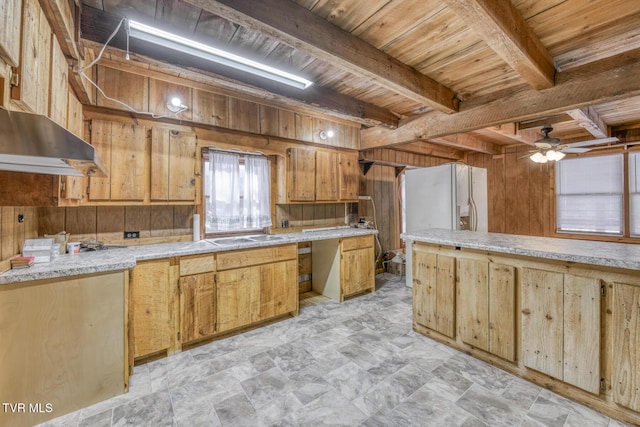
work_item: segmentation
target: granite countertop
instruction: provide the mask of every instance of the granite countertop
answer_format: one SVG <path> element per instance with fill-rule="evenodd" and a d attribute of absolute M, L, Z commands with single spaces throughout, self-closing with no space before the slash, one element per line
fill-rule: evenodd
<path fill-rule="evenodd" d="M 364 235 L 377 234 L 377 230 L 350 228 L 332 228 L 313 231 L 276 234 L 274 240 L 243 242 L 223 245 L 214 243 L 217 239 L 207 240 L 143 245 L 81 253 L 76 255 L 63 255 L 54 258 L 48 263 L 39 263 L 25 269 L 10 270 L 0 275 L 0 285 L 12 283 L 105 272 L 128 269 L 135 267 L 137 261 L 158 259 L 170 257 L 210 253 L 311 241 L 343 238 Z"/>
<path fill-rule="evenodd" d="M 640 270 L 640 245 L 620 243 L 579 240 L 574 239 L 552 238 L 458 230 L 430 229 L 422 231 L 401 234 L 401 238 L 407 241 L 422 242 L 502 253 L 573 262 L 592 265 L 620 268 L 635 270 Z"/>

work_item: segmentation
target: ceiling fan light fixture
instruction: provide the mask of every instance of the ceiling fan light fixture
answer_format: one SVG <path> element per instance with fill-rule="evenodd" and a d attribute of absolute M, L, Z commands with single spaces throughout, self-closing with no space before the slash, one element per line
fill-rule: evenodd
<path fill-rule="evenodd" d="M 301 89 L 306 89 L 314 83 L 296 75 L 274 68 L 262 63 L 186 38 L 129 19 L 127 25 L 129 30 L 127 34 L 131 37 L 194 56 L 215 63 L 227 66 L 245 72 Z"/>
<path fill-rule="evenodd" d="M 545 155 L 540 152 L 537 152 L 530 156 L 530 158 L 531 160 L 537 163 L 545 163 L 549 160 L 548 159 Z"/>
<path fill-rule="evenodd" d="M 546 154 L 546 156 L 547 160 L 554 161 L 558 161 L 564 158 L 565 154 L 559 151 L 555 150 L 549 150 Z"/>

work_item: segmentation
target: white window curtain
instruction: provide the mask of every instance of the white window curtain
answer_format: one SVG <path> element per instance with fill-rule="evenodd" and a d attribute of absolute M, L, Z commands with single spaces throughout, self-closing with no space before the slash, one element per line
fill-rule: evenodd
<path fill-rule="evenodd" d="M 241 215 L 239 154 L 210 150 L 209 154 L 208 169 L 206 174 L 205 193 L 207 202 L 206 207 L 206 232 L 232 231 L 241 228 L 242 220 Z"/>
<path fill-rule="evenodd" d="M 207 215 L 206 220 L 206 233 L 213 233 L 229 231 L 256 230 L 272 225 L 270 207 L 270 190 L 269 163 L 265 156 L 245 155 L 241 162 L 241 155 L 210 149 L 205 175 L 205 194 Z"/>
<path fill-rule="evenodd" d="M 596 156 L 563 160 L 556 163 L 556 203 L 557 225 L 558 231 L 583 233 L 612 234 L 619 235 L 623 233 L 623 213 L 624 171 L 622 154 L 603 156 Z"/>
<path fill-rule="evenodd" d="M 265 157 L 255 156 L 245 156 L 245 169 L 242 210 L 243 219 L 245 228 L 254 229 L 268 227 L 272 225 L 270 209 L 270 190 L 269 167 L 268 161 Z"/>

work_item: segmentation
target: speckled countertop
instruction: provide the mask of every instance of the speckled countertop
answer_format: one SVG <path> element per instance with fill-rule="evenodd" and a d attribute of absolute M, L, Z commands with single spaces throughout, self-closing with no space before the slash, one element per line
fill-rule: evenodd
<path fill-rule="evenodd" d="M 0 285 L 12 283 L 113 271 L 133 268 L 137 261 L 198 254 L 209 253 L 302 242 L 350 237 L 372 234 L 377 234 L 376 230 L 349 228 L 335 228 L 315 231 L 277 234 L 274 240 L 245 242 L 228 244 L 215 244 L 216 239 L 193 242 L 182 242 L 132 246 L 124 248 L 81 253 L 77 255 L 64 255 L 54 258 L 48 263 L 34 264 L 30 267 L 25 269 L 10 270 L 0 275 Z"/>
<path fill-rule="evenodd" d="M 422 242 L 502 253 L 519 255 L 593 265 L 640 270 L 640 245 L 630 244 L 569 239 L 539 237 L 458 230 L 432 229 L 423 231 L 401 234 L 401 238 L 408 241 Z"/>

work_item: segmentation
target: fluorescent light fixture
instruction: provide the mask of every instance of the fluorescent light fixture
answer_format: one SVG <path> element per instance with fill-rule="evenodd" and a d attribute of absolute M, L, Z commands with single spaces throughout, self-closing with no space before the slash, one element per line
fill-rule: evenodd
<path fill-rule="evenodd" d="M 269 66 L 192 40 L 128 19 L 129 36 L 141 40 L 216 63 L 227 66 L 301 89 L 305 89 L 314 83 L 303 78 Z"/>

